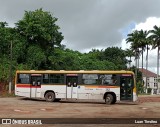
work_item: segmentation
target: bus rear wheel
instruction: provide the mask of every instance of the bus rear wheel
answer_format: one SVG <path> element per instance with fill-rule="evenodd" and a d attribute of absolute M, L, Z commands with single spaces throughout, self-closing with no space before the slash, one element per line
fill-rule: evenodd
<path fill-rule="evenodd" d="M 107 94 L 105 97 L 105 103 L 108 104 L 113 104 L 114 99 L 112 94 Z"/>
<path fill-rule="evenodd" d="M 45 95 L 45 100 L 48 102 L 53 102 L 55 99 L 55 94 L 52 92 L 47 92 Z"/>

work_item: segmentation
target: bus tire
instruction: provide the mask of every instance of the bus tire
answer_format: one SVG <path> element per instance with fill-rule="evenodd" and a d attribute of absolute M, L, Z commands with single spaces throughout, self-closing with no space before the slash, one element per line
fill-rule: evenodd
<path fill-rule="evenodd" d="M 113 104 L 114 99 L 112 94 L 107 94 L 105 97 L 105 103 L 111 105 L 109 104 Z"/>
<path fill-rule="evenodd" d="M 116 103 L 116 99 L 114 97 L 112 104 L 115 104 Z"/>
<path fill-rule="evenodd" d="M 54 92 L 47 92 L 45 95 L 45 99 L 47 102 L 51 102 L 55 101 L 55 96 Z"/>

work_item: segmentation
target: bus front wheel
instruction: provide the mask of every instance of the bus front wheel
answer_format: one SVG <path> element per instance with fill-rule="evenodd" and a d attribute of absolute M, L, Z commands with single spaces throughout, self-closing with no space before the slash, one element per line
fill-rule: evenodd
<path fill-rule="evenodd" d="M 45 95 L 45 100 L 48 102 L 53 102 L 55 99 L 55 94 L 52 92 L 47 92 Z"/>
<path fill-rule="evenodd" d="M 113 95 L 112 94 L 108 94 L 105 96 L 105 100 L 106 104 L 112 104 L 114 100 Z"/>

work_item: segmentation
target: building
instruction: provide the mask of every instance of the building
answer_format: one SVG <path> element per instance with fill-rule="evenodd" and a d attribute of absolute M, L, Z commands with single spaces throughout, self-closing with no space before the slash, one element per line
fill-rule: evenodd
<path fill-rule="evenodd" d="M 146 89 L 146 84 L 147 86 L 147 88 L 151 88 L 152 89 L 151 93 L 154 94 L 160 94 L 160 82 L 158 82 L 157 78 L 157 74 L 154 73 L 150 71 L 143 68 L 143 72 L 141 67 L 140 69 L 138 70 L 142 72 L 142 73 L 144 84 L 144 85 Z M 146 79 L 147 77 L 147 80 Z M 147 81 L 147 84 L 146 83 Z"/>

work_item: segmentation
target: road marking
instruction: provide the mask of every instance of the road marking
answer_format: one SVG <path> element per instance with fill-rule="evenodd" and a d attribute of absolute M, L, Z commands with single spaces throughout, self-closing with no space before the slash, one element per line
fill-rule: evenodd
<path fill-rule="evenodd" d="M 16 109 L 13 111 L 19 112 L 21 111 Z"/>
<path fill-rule="evenodd" d="M 41 109 L 39 110 L 46 111 L 46 109 L 45 109 Z"/>
<path fill-rule="evenodd" d="M 144 110 L 149 109 L 147 108 L 143 107 L 145 108 L 141 108 Z"/>
<path fill-rule="evenodd" d="M 29 113 L 31 111 L 24 111 L 17 109 L 13 110 L 16 112 Z"/>

